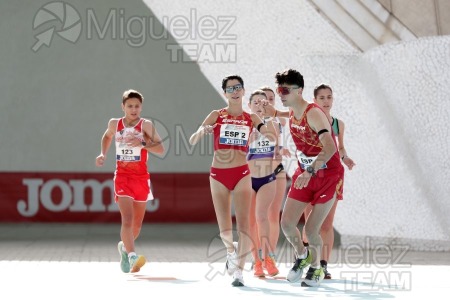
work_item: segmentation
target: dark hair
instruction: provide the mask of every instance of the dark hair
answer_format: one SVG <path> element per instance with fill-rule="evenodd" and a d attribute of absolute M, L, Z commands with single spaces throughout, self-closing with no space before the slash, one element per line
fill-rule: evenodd
<path fill-rule="evenodd" d="M 267 100 L 267 96 L 266 94 L 262 89 L 258 89 L 258 90 L 253 91 L 250 96 L 249 99 L 249 103 L 251 103 L 252 98 L 257 95 L 261 95 L 265 97 Z"/>
<path fill-rule="evenodd" d="M 223 91 L 225 91 L 227 82 L 230 80 L 238 80 L 244 89 L 244 84 L 243 80 L 240 76 L 236 75 L 230 75 L 226 77 L 222 80 L 222 87 Z"/>
<path fill-rule="evenodd" d="M 328 85 L 323 83 L 319 85 L 314 88 L 314 97 L 315 99 L 317 95 L 319 91 L 319 90 L 324 89 L 328 89 L 332 92 L 333 92 L 332 88 Z"/>
<path fill-rule="evenodd" d="M 265 92 L 269 91 L 273 93 L 275 96 L 275 93 L 273 89 L 268 86 L 262 86 L 264 87 L 260 87 L 259 90 L 261 90 Z"/>
<path fill-rule="evenodd" d="M 144 98 L 142 95 L 142 94 L 135 90 L 131 89 L 124 92 L 122 98 L 122 103 L 125 104 L 126 100 L 130 99 L 131 98 L 137 98 L 140 102 L 141 103 L 143 102 Z"/>
<path fill-rule="evenodd" d="M 286 70 L 281 73 L 280 72 L 276 73 L 275 78 L 276 78 L 276 82 L 278 85 L 287 84 L 292 85 L 296 85 L 301 88 L 304 88 L 304 80 L 302 75 L 297 71 L 293 69 L 290 69 Z"/>

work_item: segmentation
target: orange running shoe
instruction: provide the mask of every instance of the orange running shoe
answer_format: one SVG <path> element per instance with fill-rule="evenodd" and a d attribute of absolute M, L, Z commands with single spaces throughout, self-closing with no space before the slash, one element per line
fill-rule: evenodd
<path fill-rule="evenodd" d="M 277 267 L 276 268 L 276 263 L 273 257 L 267 256 L 264 261 L 265 261 L 265 268 L 267 271 L 269 276 L 275 276 L 279 274 L 279 271 Z"/>
<path fill-rule="evenodd" d="M 257 260 L 254 265 L 254 276 L 257 277 L 265 277 L 265 274 L 263 270 L 262 262 L 261 260 Z"/>

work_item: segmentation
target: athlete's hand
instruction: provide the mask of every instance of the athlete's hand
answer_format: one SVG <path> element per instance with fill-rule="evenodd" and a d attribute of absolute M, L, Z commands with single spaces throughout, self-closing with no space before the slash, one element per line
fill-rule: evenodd
<path fill-rule="evenodd" d="M 278 160 L 281 159 L 282 159 L 282 157 L 278 146 L 275 146 L 274 155 L 274 157 L 273 158 Z"/>
<path fill-rule="evenodd" d="M 351 169 L 356 165 L 352 159 L 347 156 L 345 156 L 343 160 L 343 163 L 347 166 L 349 170 L 353 170 Z"/>
<path fill-rule="evenodd" d="M 280 152 L 280 153 L 282 156 L 290 158 L 291 157 L 291 153 L 290 153 L 289 149 L 285 148 L 282 148 Z"/>
<path fill-rule="evenodd" d="M 101 155 L 97 156 L 96 161 L 96 166 L 98 167 L 102 167 L 104 164 L 104 160 L 105 162 L 106 158 L 103 154 L 99 154 Z"/>
<path fill-rule="evenodd" d="M 305 171 L 303 173 L 299 175 L 294 183 L 294 188 L 297 189 L 301 189 L 307 186 L 311 178 L 311 174 L 309 172 Z"/>
<path fill-rule="evenodd" d="M 127 145 L 127 146 L 132 147 L 142 147 L 142 141 L 138 138 L 135 136 L 129 136 L 131 137 L 127 137 L 125 141 L 126 141 Z"/>
<path fill-rule="evenodd" d="M 217 125 L 217 123 L 213 124 L 215 125 L 206 125 L 202 126 L 202 129 L 204 133 L 208 134 L 212 134 L 214 130 L 214 129 Z"/>
<path fill-rule="evenodd" d="M 266 105 L 267 101 L 267 100 L 261 97 L 255 98 L 257 99 L 252 100 L 253 102 L 256 106 L 261 108 L 261 111 L 256 113 L 260 118 L 264 118 L 264 106 Z"/>
<path fill-rule="evenodd" d="M 261 103 L 264 117 L 273 117 L 275 113 L 276 109 L 274 106 L 272 106 L 268 100 L 261 100 Z"/>

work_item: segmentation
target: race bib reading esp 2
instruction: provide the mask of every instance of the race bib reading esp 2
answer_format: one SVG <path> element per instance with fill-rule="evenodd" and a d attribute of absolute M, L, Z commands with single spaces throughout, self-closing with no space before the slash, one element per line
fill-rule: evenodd
<path fill-rule="evenodd" d="M 247 142 L 249 134 L 249 127 L 245 125 L 227 124 L 222 124 L 220 130 L 220 132 L 219 143 L 225 145 L 230 145 L 245 146 Z"/>

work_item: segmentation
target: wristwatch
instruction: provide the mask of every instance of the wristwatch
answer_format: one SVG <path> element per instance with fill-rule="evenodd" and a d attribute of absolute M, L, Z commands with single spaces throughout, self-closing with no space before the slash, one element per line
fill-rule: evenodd
<path fill-rule="evenodd" d="M 313 167 L 312 166 L 308 166 L 306 169 L 307 172 L 311 174 L 312 178 L 313 177 L 317 174 L 316 173 Z"/>

